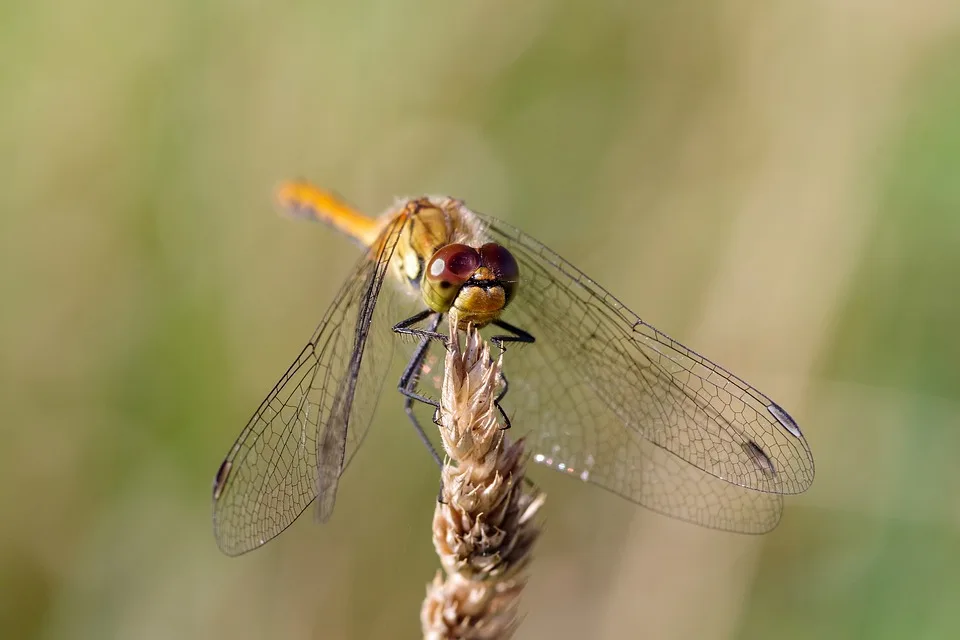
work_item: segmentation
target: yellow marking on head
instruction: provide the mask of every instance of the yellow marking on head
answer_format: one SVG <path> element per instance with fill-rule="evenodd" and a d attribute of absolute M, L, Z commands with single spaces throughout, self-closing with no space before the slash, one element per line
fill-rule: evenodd
<path fill-rule="evenodd" d="M 468 322 L 478 327 L 483 327 L 499 318 L 506 305 L 506 297 L 504 289 L 500 286 L 493 286 L 485 288 L 469 284 L 464 285 L 454 301 L 453 306 L 456 310 L 460 327 L 464 328 Z"/>
<path fill-rule="evenodd" d="M 490 280 L 494 280 L 496 276 L 495 275 L 492 270 L 485 266 L 481 266 L 476 270 L 474 274 L 473 279 L 483 281 Z"/>

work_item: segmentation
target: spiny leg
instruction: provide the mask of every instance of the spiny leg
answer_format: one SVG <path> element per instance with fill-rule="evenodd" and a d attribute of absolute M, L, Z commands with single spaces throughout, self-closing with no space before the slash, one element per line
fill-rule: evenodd
<path fill-rule="evenodd" d="M 501 348 L 501 353 L 507 351 L 504 343 L 513 342 L 523 344 L 531 344 L 535 342 L 535 337 L 528 332 L 515 326 L 501 320 L 497 320 L 492 323 L 498 327 L 510 332 L 511 335 L 496 335 L 491 337 L 491 341 Z M 500 404 L 501 400 L 505 397 L 509 389 L 509 383 L 506 375 L 502 370 L 500 374 L 503 384 L 502 389 L 495 399 L 494 402 L 504 420 L 505 424 L 504 429 L 509 429 L 511 425 L 510 421 L 504 410 Z M 536 490 L 537 485 L 525 474 L 523 478 L 524 483 L 531 489 Z"/>
<path fill-rule="evenodd" d="M 498 319 L 492 323 L 498 327 L 510 332 L 509 335 L 498 334 L 491 337 L 490 340 L 499 347 L 503 354 L 506 350 L 505 343 L 512 342 L 524 344 L 531 344 L 535 342 L 534 336 L 522 329 Z M 502 388 L 494 401 L 494 403 L 504 420 L 504 429 L 511 429 L 511 423 L 509 418 L 502 407 L 500 403 L 507 393 L 509 389 L 509 383 L 505 372 L 501 370 L 500 375 L 502 382 Z"/>
<path fill-rule="evenodd" d="M 425 310 L 398 323 L 392 329 L 399 334 L 416 336 L 420 338 L 420 342 L 403 373 L 398 384 L 398 391 L 405 396 L 404 409 L 422 441 L 439 467 L 443 465 L 443 461 L 421 426 L 413 410 L 413 401 L 416 400 L 439 409 L 439 402 L 417 392 L 416 388 L 431 339 L 438 339 L 447 345 L 447 336 L 436 331 L 442 318 L 442 314 L 429 310 Z M 411 327 L 432 316 L 433 317 L 429 324 L 427 329 L 412 329 Z"/>
<path fill-rule="evenodd" d="M 397 334 L 414 336 L 420 338 L 424 338 L 440 340 L 444 345 L 445 349 L 448 345 L 448 336 L 442 333 L 436 331 L 443 314 L 427 309 L 395 324 L 392 330 Z M 434 315 L 436 316 L 428 329 L 416 329 L 411 327 Z"/>
<path fill-rule="evenodd" d="M 509 332 L 509 335 L 501 334 L 491 336 L 490 341 L 497 345 L 502 351 L 506 351 L 505 343 L 515 342 L 516 343 L 531 344 L 535 342 L 534 336 L 526 331 L 497 318 L 492 324 Z"/>

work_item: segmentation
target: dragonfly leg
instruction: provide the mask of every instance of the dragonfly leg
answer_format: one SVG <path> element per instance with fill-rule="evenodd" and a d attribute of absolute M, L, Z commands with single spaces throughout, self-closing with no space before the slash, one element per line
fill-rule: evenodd
<path fill-rule="evenodd" d="M 420 337 L 420 342 L 403 373 L 398 384 L 398 390 L 404 397 L 404 408 L 407 415 L 421 440 L 427 448 L 434 460 L 440 467 L 443 463 L 442 459 L 427 436 L 413 410 L 413 404 L 415 400 L 434 407 L 439 411 L 439 402 L 416 391 L 418 381 L 431 339 L 441 339 L 445 345 L 448 337 L 436 331 L 442 318 L 442 314 L 427 310 L 415 315 L 395 325 L 392 329 L 399 334 L 412 335 Z M 411 327 L 433 315 L 426 329 L 415 329 Z"/>
<path fill-rule="evenodd" d="M 497 320 L 492 323 L 496 326 L 509 332 L 509 335 L 496 335 L 491 337 L 490 340 L 499 347 L 502 353 L 506 351 L 505 343 L 512 342 L 524 344 L 530 344 L 535 342 L 534 336 L 522 329 L 501 320 Z M 509 389 L 509 385 L 507 377 L 505 373 L 501 371 L 500 376 L 502 383 L 502 387 L 494 402 L 504 420 L 504 430 L 511 428 L 511 423 L 509 418 L 500 403 L 506 395 Z"/>
<path fill-rule="evenodd" d="M 437 501 L 440 504 L 444 505 L 447 503 L 444 501 L 443 494 L 443 481 L 441 477 L 440 486 L 438 490 Z"/>
<path fill-rule="evenodd" d="M 490 341 L 497 345 L 501 350 L 501 352 L 505 352 L 506 348 L 505 343 L 513 342 L 524 344 L 531 344 L 535 342 L 534 336 L 526 331 L 499 319 L 493 322 L 494 325 L 509 332 L 508 336 L 503 334 L 491 336 Z"/>
<path fill-rule="evenodd" d="M 494 400 L 494 404 L 502 416 L 504 423 L 502 430 L 507 430 L 511 428 L 511 421 L 500 403 L 501 401 L 506 395 L 509 389 L 509 383 L 506 374 L 501 370 L 499 375 L 502 382 L 502 388 Z"/>
<path fill-rule="evenodd" d="M 448 336 L 436 331 L 443 314 L 427 309 L 395 324 L 393 330 L 396 334 L 414 336 L 425 340 L 433 339 L 441 341 L 446 349 L 448 346 Z M 427 329 L 417 329 L 412 327 L 432 316 L 434 317 Z"/>

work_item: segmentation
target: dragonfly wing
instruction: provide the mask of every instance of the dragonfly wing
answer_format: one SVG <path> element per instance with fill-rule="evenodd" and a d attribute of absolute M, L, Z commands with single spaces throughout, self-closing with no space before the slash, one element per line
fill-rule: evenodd
<path fill-rule="evenodd" d="M 392 335 L 390 318 L 403 293 L 384 279 L 405 219 L 399 218 L 385 228 L 382 237 L 358 263 L 308 343 L 251 418 L 220 467 L 214 485 L 214 532 L 220 548 L 229 555 L 240 555 L 265 543 L 287 528 L 318 495 L 318 518 L 325 521 L 333 511 L 339 477 L 365 437 L 397 345 Z"/>
<path fill-rule="evenodd" d="M 645 438 L 632 438 L 626 443 L 625 457 L 640 464 L 630 472 L 631 499 L 658 513 L 711 528 L 742 533 L 757 534 L 765 533 L 776 527 L 782 514 L 783 499 L 780 494 L 754 491 L 729 483 L 705 472 Z M 621 485 L 627 484 L 627 478 L 618 479 Z"/>
<path fill-rule="evenodd" d="M 588 277 L 540 243 L 507 224 L 482 215 L 490 239 L 507 247 L 520 264 L 521 281 L 518 294 L 504 314 L 505 321 L 531 331 L 537 340 L 515 357 L 507 356 L 505 370 L 510 379 L 510 391 L 504 402 L 518 427 L 528 423 L 535 432 L 529 437 L 536 461 L 597 484 L 656 511 L 716 528 L 753 532 L 771 529 L 779 518 L 781 502 L 777 494 L 802 492 L 812 483 L 814 468 L 810 450 L 798 427 L 784 410 L 744 381 L 648 325 Z M 711 499 L 721 506 L 706 506 Z"/>

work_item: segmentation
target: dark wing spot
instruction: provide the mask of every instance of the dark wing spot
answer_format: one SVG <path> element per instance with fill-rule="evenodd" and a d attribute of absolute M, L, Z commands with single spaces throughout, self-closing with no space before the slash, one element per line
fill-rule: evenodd
<path fill-rule="evenodd" d="M 218 500 L 229 476 L 232 466 L 232 462 L 226 459 L 221 465 L 218 470 L 215 477 L 213 487 L 213 499 L 214 501 Z"/>
<path fill-rule="evenodd" d="M 748 440 L 743 446 L 744 451 L 748 454 L 757 466 L 763 473 L 771 478 L 776 476 L 776 470 L 772 461 L 763 450 L 763 449 L 752 440 Z"/>
<path fill-rule="evenodd" d="M 800 428 L 790 415 L 781 407 L 775 403 L 771 403 L 767 408 L 767 409 L 779 423 L 793 435 L 799 438 L 803 438 Z"/>

